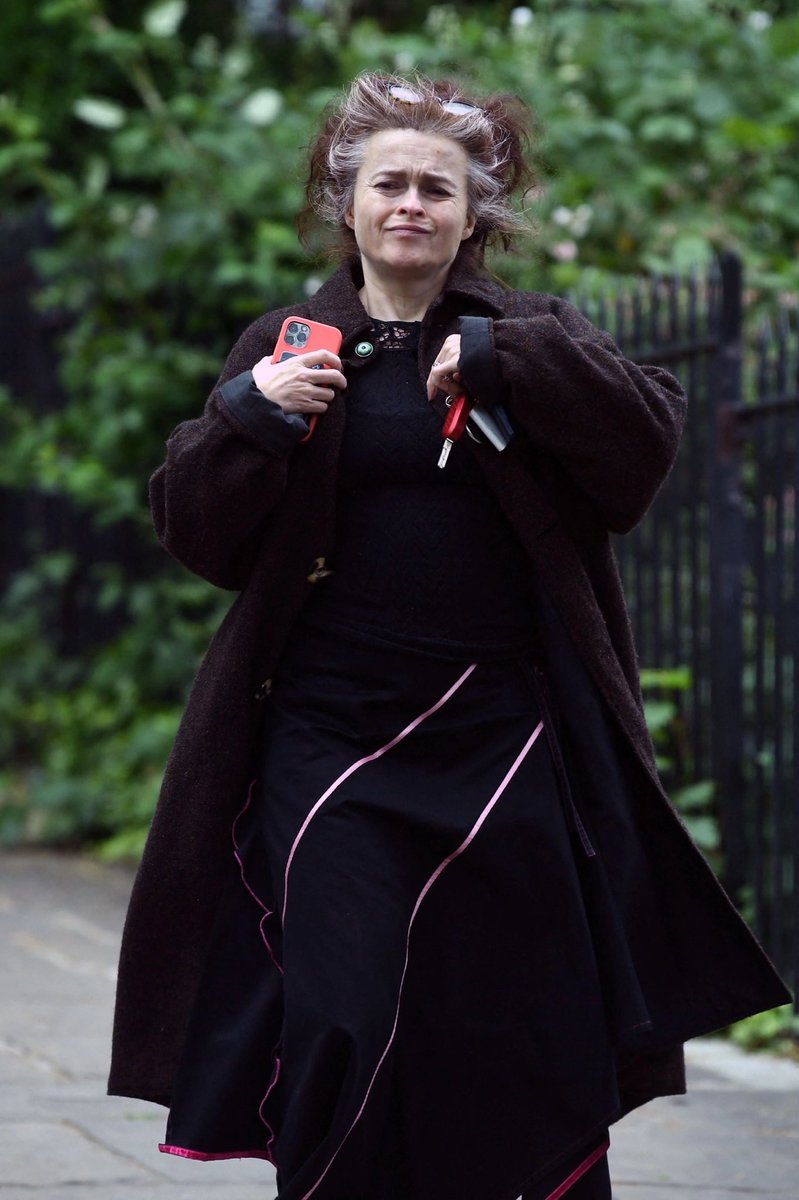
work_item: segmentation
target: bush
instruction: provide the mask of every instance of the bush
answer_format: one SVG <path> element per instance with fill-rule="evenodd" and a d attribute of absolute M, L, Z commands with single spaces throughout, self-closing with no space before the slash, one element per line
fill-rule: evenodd
<path fill-rule="evenodd" d="M 747 1018 L 730 1026 L 727 1032 L 732 1041 L 747 1051 L 760 1051 L 765 1050 L 783 1055 L 799 1061 L 799 1019 L 792 1005 L 788 1004 Z"/>
<path fill-rule="evenodd" d="M 673 802 L 693 839 L 719 875 L 723 867 L 721 827 L 715 804 L 715 783 L 711 780 L 702 780 L 689 783 L 685 779 L 691 777 L 690 764 L 687 760 L 685 724 L 680 711 L 680 696 L 689 691 L 692 685 L 691 671 L 685 667 L 663 669 L 645 669 L 640 673 L 647 723 L 656 748 L 658 767 Z"/>

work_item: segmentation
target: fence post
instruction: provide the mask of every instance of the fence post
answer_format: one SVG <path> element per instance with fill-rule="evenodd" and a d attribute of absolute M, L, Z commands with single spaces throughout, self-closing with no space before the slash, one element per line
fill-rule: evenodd
<path fill-rule="evenodd" d="M 743 763 L 743 594 L 746 553 L 746 522 L 741 493 L 741 450 L 735 407 L 742 401 L 742 304 L 743 274 L 741 260 L 730 252 L 720 257 L 721 295 L 719 345 L 713 378 L 716 428 L 715 446 L 711 439 L 710 485 L 709 489 L 710 577 L 711 755 L 723 825 L 723 845 L 725 856 L 725 883 L 735 898 L 747 879 L 747 839 Z"/>

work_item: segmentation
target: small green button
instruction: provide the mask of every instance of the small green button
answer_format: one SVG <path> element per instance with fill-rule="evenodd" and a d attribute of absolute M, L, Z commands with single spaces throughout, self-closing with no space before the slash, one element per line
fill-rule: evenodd
<path fill-rule="evenodd" d="M 368 357 L 374 352 L 374 348 L 373 344 L 367 341 L 362 341 L 356 345 L 355 350 L 356 355 L 362 358 Z"/>

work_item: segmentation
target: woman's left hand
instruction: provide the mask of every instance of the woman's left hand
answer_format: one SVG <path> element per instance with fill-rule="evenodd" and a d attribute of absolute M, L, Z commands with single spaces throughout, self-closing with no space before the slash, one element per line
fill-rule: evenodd
<path fill-rule="evenodd" d="M 439 389 L 453 397 L 458 395 L 463 389 L 461 377 L 458 368 L 461 345 L 461 337 L 457 333 L 447 337 L 437 355 L 427 380 L 427 389 L 428 399 L 432 401 Z"/>

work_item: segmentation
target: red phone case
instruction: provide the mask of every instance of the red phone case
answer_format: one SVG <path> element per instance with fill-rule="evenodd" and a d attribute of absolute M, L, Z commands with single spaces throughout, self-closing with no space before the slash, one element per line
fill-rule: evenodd
<path fill-rule="evenodd" d="M 297 355 L 320 349 L 338 353 L 342 343 L 342 335 L 338 328 L 298 316 L 288 316 L 283 324 L 272 357 L 272 363 L 278 363 Z M 305 443 L 312 434 L 318 417 L 313 415 L 308 419 L 309 429 L 308 434 L 300 440 Z"/>
<path fill-rule="evenodd" d="M 299 354 L 322 349 L 338 354 L 342 341 L 342 335 L 338 328 L 298 316 L 288 316 L 283 324 L 272 357 L 272 362 L 276 363 Z"/>

